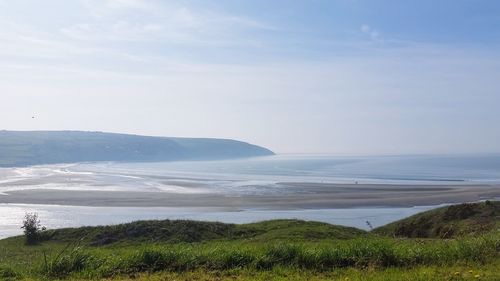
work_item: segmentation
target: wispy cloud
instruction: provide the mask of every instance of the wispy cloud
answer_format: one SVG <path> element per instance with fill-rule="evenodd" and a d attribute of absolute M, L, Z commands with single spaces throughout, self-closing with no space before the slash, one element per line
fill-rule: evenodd
<path fill-rule="evenodd" d="M 0 1 L 0 128 L 32 129 L 32 119 L 24 120 L 26 111 L 36 111 L 46 116 L 43 129 L 74 129 L 105 130 L 168 135 L 233 137 L 266 145 L 279 151 L 334 152 L 342 150 L 362 153 L 368 148 L 372 151 L 416 151 L 420 143 L 429 142 L 427 148 L 439 151 L 464 149 L 472 142 L 478 149 L 498 147 L 500 132 L 497 128 L 499 99 L 497 78 L 500 74 L 499 48 L 443 42 L 426 42 L 396 33 L 381 21 L 366 18 L 362 22 L 338 22 L 325 14 L 317 20 L 321 13 L 308 14 L 304 9 L 286 10 L 276 6 L 266 21 L 260 10 L 221 8 L 217 4 L 207 5 L 205 1 L 106 0 L 58 1 L 58 15 L 49 14 L 56 9 L 45 9 L 43 13 L 24 2 Z M 398 139 L 398 147 L 387 143 L 387 136 Z M 44 9 L 45 2 L 31 0 Z M 457 127 L 457 121 L 469 125 Z"/>
<path fill-rule="evenodd" d="M 371 39 L 375 40 L 379 39 L 380 35 L 378 31 L 369 25 L 368 24 L 364 24 L 360 27 L 360 31 L 365 34 L 369 36 Z"/>
<path fill-rule="evenodd" d="M 5 63 L 17 64 L 25 68 L 29 63 L 38 68 L 70 63 L 82 67 L 94 67 L 95 72 L 104 69 L 138 69 L 136 64 L 147 62 L 178 61 L 183 57 L 178 54 L 178 50 L 195 48 L 201 50 L 206 47 L 212 48 L 241 46 L 247 48 L 262 46 L 262 42 L 247 36 L 241 36 L 241 32 L 265 29 L 272 29 L 271 25 L 250 17 L 225 13 L 197 7 L 189 7 L 160 1 L 110 0 L 103 1 L 82 0 L 80 10 L 67 10 L 68 17 L 63 17 L 64 21 L 57 21 L 53 23 L 48 20 L 42 25 L 36 24 L 38 17 L 20 21 L 4 10 L 4 17 L 0 21 L 0 56 Z"/>
<path fill-rule="evenodd" d="M 238 34 L 242 29 L 273 29 L 270 24 L 245 16 L 222 13 L 215 11 L 179 5 L 174 5 L 174 3 L 158 1 L 116 0 L 99 1 L 91 0 L 83 0 L 84 6 L 91 17 L 85 22 L 81 22 L 61 28 L 62 33 L 74 39 L 89 40 L 156 41 L 164 41 L 172 43 L 208 44 L 213 45 L 231 41 L 235 42 L 241 40 Z M 232 38 L 226 41 L 225 38 Z"/>
<path fill-rule="evenodd" d="M 132 12 L 147 12 L 151 13 L 157 11 L 158 9 L 157 3 L 150 0 L 80 0 L 81 5 L 85 8 L 90 15 L 95 18 L 102 18 L 108 16 L 112 13 L 127 11 Z"/>

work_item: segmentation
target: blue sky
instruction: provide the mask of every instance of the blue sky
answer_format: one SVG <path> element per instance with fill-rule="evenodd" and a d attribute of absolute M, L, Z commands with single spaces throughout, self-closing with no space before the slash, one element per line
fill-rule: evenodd
<path fill-rule="evenodd" d="M 21 130 L 62 129 L 94 130 L 168 136 L 209 137 L 233 138 L 260 144 L 279 152 L 354 154 L 453 153 L 500 152 L 500 110 L 500 1 L 362 1 L 358 0 L 318 1 L 258 1 L 50 0 L 44 1 L 26 0 L 12 1 L 0 0 L 0 128 Z"/>

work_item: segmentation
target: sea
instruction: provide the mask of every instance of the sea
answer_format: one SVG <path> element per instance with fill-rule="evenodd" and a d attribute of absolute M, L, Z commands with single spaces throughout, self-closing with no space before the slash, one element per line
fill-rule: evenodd
<path fill-rule="evenodd" d="M 418 155 L 366 156 L 298 155 L 280 155 L 233 160 L 211 161 L 192 161 L 141 163 L 102 162 L 98 163 L 77 163 L 23 167 L 0 168 L 0 196 L 8 196 L 8 191 L 37 189 L 164 192 L 169 193 L 200 194 L 206 193 L 236 196 L 278 194 L 285 194 L 289 192 L 278 183 L 285 182 L 322 183 L 339 183 L 435 185 L 444 184 L 500 184 L 500 154 L 483 154 L 479 155 Z M 366 229 L 370 227 L 367 222 L 376 227 L 438 206 L 417 206 L 401 208 L 387 207 L 362 207 L 343 209 L 322 209 L 318 208 L 279 210 L 251 209 L 229 210 L 198 208 L 147 207 L 94 207 L 55 205 L 14 204 L 0 204 L 0 238 L 21 234 L 20 224 L 25 212 L 37 212 L 45 226 L 53 228 L 114 224 L 146 219 L 187 219 L 243 223 L 282 218 L 313 220 Z"/>

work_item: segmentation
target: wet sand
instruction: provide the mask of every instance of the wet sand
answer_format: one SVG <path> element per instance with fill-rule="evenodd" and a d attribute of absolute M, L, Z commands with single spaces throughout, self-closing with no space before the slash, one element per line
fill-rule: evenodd
<path fill-rule="evenodd" d="M 288 182 L 278 184 L 286 191 L 282 194 L 246 195 L 232 195 L 199 193 L 185 194 L 162 192 L 96 191 L 41 189 L 8 191 L 0 195 L 0 203 L 23 204 L 45 204 L 50 205 L 136 207 L 215 207 L 229 210 L 250 209 L 272 209 L 276 210 L 368 207 L 401 207 L 424 206 L 452 203 L 470 202 L 488 199 L 500 198 L 500 185 L 496 184 L 467 185 L 463 184 L 451 185 L 411 185 L 389 184 L 340 184 Z"/>

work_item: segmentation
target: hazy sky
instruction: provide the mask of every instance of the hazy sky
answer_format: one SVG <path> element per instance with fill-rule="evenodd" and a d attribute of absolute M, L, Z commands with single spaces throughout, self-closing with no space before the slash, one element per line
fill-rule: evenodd
<path fill-rule="evenodd" d="M 373 0 L 278 1 L 274 0 L 222 1 L 54 0 L 0 0 L 0 129 L 19 130 L 53 130 L 68 129 L 134 133 L 147 135 L 232 138 L 259 144 L 278 152 L 358 154 L 500 152 L 500 1 L 452 0 L 379 1 Z"/>

